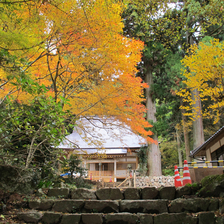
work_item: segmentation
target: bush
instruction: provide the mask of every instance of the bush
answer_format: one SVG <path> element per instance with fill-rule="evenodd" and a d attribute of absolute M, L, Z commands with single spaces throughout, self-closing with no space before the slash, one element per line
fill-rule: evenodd
<path fill-rule="evenodd" d="M 63 139 L 66 133 L 66 128 L 64 122 L 68 114 L 63 111 L 61 105 L 55 102 L 52 98 L 37 97 L 26 104 L 22 104 L 15 101 L 6 100 L 4 103 L 0 104 L 0 137 L 1 141 L 0 150 L 0 166 L 6 168 L 8 167 L 12 169 L 1 173 L 1 178 L 5 178 L 0 184 L 3 189 L 8 185 L 15 185 L 9 189 L 13 191 L 24 191 L 24 187 L 32 189 L 38 186 L 48 186 L 52 185 L 56 177 L 57 180 L 57 171 L 62 151 L 56 148 L 56 147 Z"/>
<path fill-rule="evenodd" d="M 168 176 L 174 176 L 174 169 L 163 169 L 162 172 L 163 175 Z"/>

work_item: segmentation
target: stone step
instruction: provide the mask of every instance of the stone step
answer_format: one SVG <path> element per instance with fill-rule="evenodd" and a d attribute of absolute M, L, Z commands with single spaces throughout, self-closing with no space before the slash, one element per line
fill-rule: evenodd
<path fill-rule="evenodd" d="M 95 191 L 83 188 L 75 189 L 64 188 L 60 188 L 48 189 L 46 195 L 45 196 L 51 197 L 69 199 L 67 198 L 76 199 L 88 199 L 111 200 L 128 200 L 151 199 L 164 199 L 173 200 L 173 199 L 182 197 L 184 195 L 189 195 L 194 194 L 193 189 L 192 191 L 191 187 L 186 186 L 181 188 L 170 187 L 154 188 L 156 187 L 134 188 L 127 188 L 123 189 L 115 188 L 102 188 Z"/>
<path fill-rule="evenodd" d="M 217 198 L 203 198 L 185 199 L 180 198 L 172 200 L 160 199 L 136 200 L 93 200 L 63 199 L 54 199 L 36 200 L 28 202 L 28 208 L 43 211 L 50 211 L 68 213 L 117 213 L 121 212 L 138 213 L 158 214 L 167 212 L 172 213 L 179 213 L 184 212 L 195 213 L 205 211 L 215 211 L 220 210 L 223 214 L 224 206 L 224 200 Z"/>
<path fill-rule="evenodd" d="M 26 208 L 31 210 L 18 213 L 18 219 L 23 221 L 19 223 L 58 224 L 71 224 L 75 223 L 80 224 L 133 224 L 131 223 L 149 224 L 224 224 L 224 220 L 223 216 L 224 210 L 224 198 L 200 198 L 192 195 L 192 189 L 188 187 L 178 188 L 170 187 L 166 187 L 159 189 L 152 187 L 147 187 L 142 189 L 134 188 L 127 188 L 122 190 L 117 188 L 105 188 L 94 191 L 86 189 L 69 189 L 65 188 L 53 189 L 49 189 L 46 193 L 41 195 L 41 199 L 34 199 L 26 203 Z"/>
<path fill-rule="evenodd" d="M 145 224 L 205 224 L 224 224 L 224 217 L 215 217 L 215 213 L 210 211 L 211 212 L 203 212 L 191 214 L 187 213 L 170 213 L 154 214 L 138 213 L 134 214 L 125 212 L 123 213 L 111 213 L 107 214 L 101 213 L 93 213 L 67 214 L 51 212 L 42 212 L 34 210 L 27 212 L 22 212 L 18 213 L 18 219 L 26 223 L 32 223 L 55 224 L 138 224 L 136 223 Z"/>

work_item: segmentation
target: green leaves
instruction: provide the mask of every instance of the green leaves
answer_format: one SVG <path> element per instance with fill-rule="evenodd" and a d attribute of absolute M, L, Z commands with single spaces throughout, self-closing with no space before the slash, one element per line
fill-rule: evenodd
<path fill-rule="evenodd" d="M 38 166 L 44 163 L 46 159 L 56 156 L 57 150 L 53 147 L 58 145 L 62 140 L 66 134 L 66 128 L 64 123 L 66 115 L 61 106 L 60 103 L 56 103 L 52 97 L 47 98 L 40 96 L 35 98 L 26 104 L 21 104 L 15 101 L 10 101 L 9 99 L 1 105 L 0 124 L 0 138 L 2 143 L 0 147 L 0 154 L 4 155 L 7 150 L 7 156 L 17 158 L 11 161 L 5 160 L 12 164 L 19 163 L 22 165 L 26 164 L 27 169 L 31 165 L 35 164 Z"/>

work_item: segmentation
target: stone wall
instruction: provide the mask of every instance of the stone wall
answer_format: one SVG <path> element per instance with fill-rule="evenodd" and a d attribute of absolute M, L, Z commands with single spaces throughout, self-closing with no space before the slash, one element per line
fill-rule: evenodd
<path fill-rule="evenodd" d="M 146 187 L 151 186 L 149 187 L 154 187 L 158 188 L 159 187 L 163 187 L 174 186 L 174 176 L 137 176 L 136 179 L 136 187 Z"/>
<path fill-rule="evenodd" d="M 202 183 L 194 184 L 176 188 L 173 186 L 166 187 L 118 188 L 102 188 L 97 190 L 60 188 L 48 189 L 36 192 L 38 197 L 32 196 L 31 200 L 27 200 L 22 204 L 20 204 L 17 216 L 12 216 L 14 223 L 31 223 L 54 224 L 69 224 L 73 223 L 80 224 L 138 224 L 136 223 L 145 224 L 224 224 L 224 173 L 223 175 L 211 176 L 203 179 Z"/>
<path fill-rule="evenodd" d="M 46 193 L 49 198 L 36 199 L 28 201 L 25 211 L 18 212 L 17 219 L 14 223 L 32 223 L 55 224 L 69 224 L 73 223 L 80 224 L 138 224 L 136 223 L 145 224 L 224 224 L 224 218 L 223 214 L 224 208 L 224 199 L 219 197 L 200 198 L 195 195 L 191 186 L 185 186 L 180 188 L 170 187 L 164 187 L 156 189 L 155 187 L 135 188 L 117 189 L 119 188 L 105 188 L 94 191 L 86 189 L 49 189 Z"/>

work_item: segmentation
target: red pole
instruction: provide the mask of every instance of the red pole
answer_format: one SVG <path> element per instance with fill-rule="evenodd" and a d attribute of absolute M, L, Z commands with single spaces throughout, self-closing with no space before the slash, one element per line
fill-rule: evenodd
<path fill-rule="evenodd" d="M 92 180 L 92 173 L 90 173 L 90 180 Z"/>

